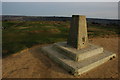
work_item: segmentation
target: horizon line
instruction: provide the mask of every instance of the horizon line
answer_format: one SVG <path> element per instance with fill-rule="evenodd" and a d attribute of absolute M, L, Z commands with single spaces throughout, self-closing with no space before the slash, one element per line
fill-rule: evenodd
<path fill-rule="evenodd" d="M 15 14 L 0 14 L 0 16 L 32 16 L 36 17 L 34 16 L 38 17 L 36 16 L 41 17 L 72 17 L 72 15 L 70 16 L 57 15 L 53 16 L 55 15 L 27 15 Z M 85 18 L 89 18 L 102 19 L 109 19 L 116 20 L 120 20 L 119 18 L 108 18 L 96 17 L 87 17 Z"/>

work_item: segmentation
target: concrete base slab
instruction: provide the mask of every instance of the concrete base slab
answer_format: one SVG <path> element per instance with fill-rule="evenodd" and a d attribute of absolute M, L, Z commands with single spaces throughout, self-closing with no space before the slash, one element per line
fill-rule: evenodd
<path fill-rule="evenodd" d="M 54 45 L 50 45 L 50 46 L 40 48 L 42 49 L 40 50 L 54 61 L 64 68 L 69 72 L 70 72 L 75 75 L 79 75 L 84 73 L 100 65 L 113 58 L 117 56 L 115 55 L 117 54 L 113 53 L 107 51 L 103 51 L 103 53 L 93 56 L 77 62 L 78 61 L 75 61 L 66 56 L 60 53 L 62 52 L 58 51 L 55 47 L 54 49 Z"/>
<path fill-rule="evenodd" d="M 67 42 L 61 42 L 57 43 L 54 43 L 53 47 L 54 47 L 59 51 L 61 51 L 61 53 L 67 56 L 76 61 L 84 60 L 85 59 L 93 56 L 99 54 L 103 52 L 103 48 L 102 47 L 91 44 L 89 44 L 87 48 L 85 48 L 78 50 L 72 47 L 67 45 Z"/>

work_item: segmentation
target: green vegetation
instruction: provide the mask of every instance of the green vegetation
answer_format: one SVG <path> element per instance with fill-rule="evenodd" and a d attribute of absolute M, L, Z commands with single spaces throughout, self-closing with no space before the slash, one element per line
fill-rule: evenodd
<path fill-rule="evenodd" d="M 68 21 L 63 21 L 65 22 L 59 21 L 25 21 L 27 22 L 23 21 L 4 21 L 3 23 L 3 27 L 4 27 L 3 31 L 2 35 L 3 33 L 2 44 L 3 44 L 2 49 L 3 57 L 8 56 L 10 54 L 15 53 L 22 50 L 22 49 L 29 48 L 35 45 L 42 44 L 48 44 L 56 42 L 65 41 L 67 40 L 68 32 L 69 32 L 70 22 Z M 107 28 L 109 27 L 105 27 L 98 25 L 87 24 L 89 25 L 88 29 L 88 33 L 89 37 L 103 36 L 108 35 L 115 35 L 119 33 L 117 28 L 111 27 Z"/>

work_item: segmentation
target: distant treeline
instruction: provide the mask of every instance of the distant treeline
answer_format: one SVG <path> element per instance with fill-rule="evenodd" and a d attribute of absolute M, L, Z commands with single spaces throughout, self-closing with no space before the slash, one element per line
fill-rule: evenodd
<path fill-rule="evenodd" d="M 71 17 L 62 17 L 50 16 L 46 17 L 48 16 L 11 16 L 7 15 L 9 16 L 2 16 L 2 21 L 71 21 Z M 120 26 L 120 20 L 110 19 L 101 19 L 91 18 L 87 18 L 87 22 L 90 24 L 96 24 L 100 25 L 98 24 L 103 25 L 109 25 Z"/>

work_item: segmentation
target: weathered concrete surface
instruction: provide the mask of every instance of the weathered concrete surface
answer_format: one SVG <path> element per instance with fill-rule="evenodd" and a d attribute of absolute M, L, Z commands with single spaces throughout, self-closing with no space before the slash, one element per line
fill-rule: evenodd
<path fill-rule="evenodd" d="M 80 49 L 87 47 L 88 43 L 87 27 L 86 17 L 81 15 L 73 15 L 72 18 L 70 29 L 68 39 L 67 44 L 79 50 Z"/>
<path fill-rule="evenodd" d="M 103 48 L 102 47 L 91 44 L 88 44 L 88 46 L 89 47 L 78 50 L 72 47 L 67 45 L 67 42 L 61 42 L 57 43 L 54 43 L 54 46 L 52 46 L 58 50 L 56 51 L 60 51 L 62 55 L 63 54 L 66 56 L 71 58 L 72 60 L 77 61 L 83 60 L 87 58 L 91 57 L 95 55 L 97 55 L 103 52 Z"/>
<path fill-rule="evenodd" d="M 118 41 L 120 38 L 120 36 L 118 39 L 118 36 L 114 37 L 109 35 L 109 39 L 108 37 L 101 38 L 103 37 L 95 37 L 90 39 L 90 43 L 96 44 L 97 45 L 101 45 L 104 49 L 108 50 L 117 54 L 116 58 L 107 62 L 102 65 L 87 72 L 86 72 L 80 76 L 75 76 L 70 74 L 64 69 L 49 58 L 40 51 L 40 48 L 44 46 L 46 46 L 49 44 L 41 45 L 36 45 L 32 47 L 27 50 L 21 51 L 17 53 L 13 54 L 8 57 L 2 59 L 3 64 L 2 65 L 2 78 L 109 78 L 113 79 L 114 78 L 118 78 L 119 73 L 118 71 L 118 67 L 120 70 L 120 66 L 118 66 L 118 61 L 119 63 L 120 58 L 118 58 L 119 52 L 118 53 L 119 48 Z"/>
<path fill-rule="evenodd" d="M 50 45 L 50 46 L 40 48 L 42 49 L 40 50 L 44 52 L 44 54 L 45 54 L 49 57 L 54 61 L 64 68 L 69 72 L 70 72 L 75 75 L 80 75 L 98 66 L 106 62 L 112 58 L 113 58 L 117 55 L 114 53 L 110 53 L 112 52 L 105 51 L 102 53 L 88 58 L 78 62 L 75 61 L 70 59 L 70 58 L 62 54 L 58 50 L 54 48 L 54 45 Z"/>
<path fill-rule="evenodd" d="M 50 46 L 44 47 L 41 48 L 41 50 L 53 60 L 64 68 L 69 72 L 70 72 L 75 75 L 80 75 L 100 65 L 108 61 L 108 60 L 116 57 L 116 55 L 117 54 L 106 51 L 104 51 L 102 47 L 97 46 L 90 44 L 88 44 L 87 27 L 86 22 L 86 18 L 85 16 L 73 15 L 72 18 L 71 26 L 69 35 L 68 40 L 67 42 L 56 43 Z"/>

